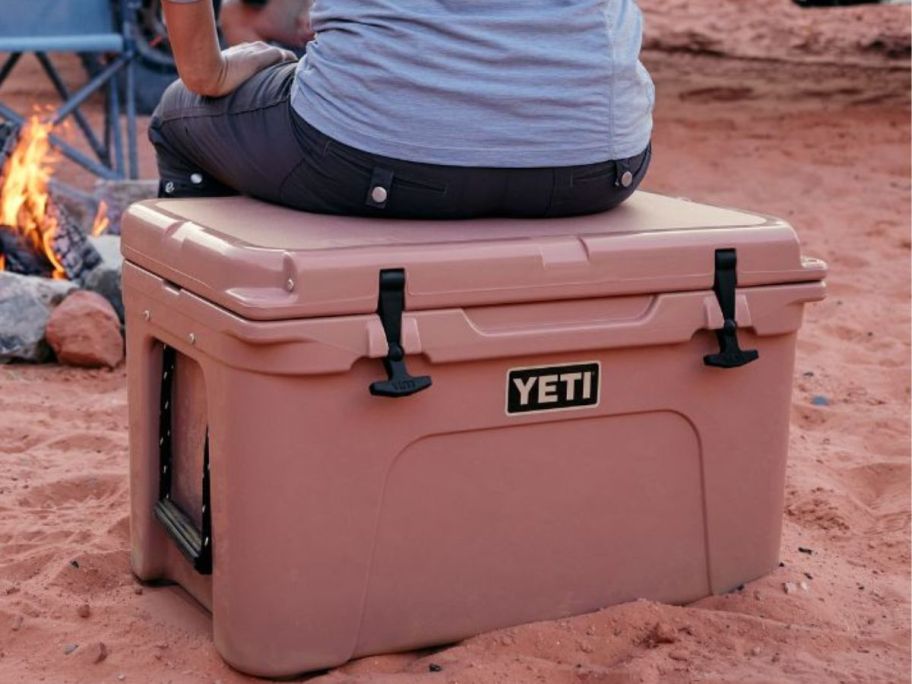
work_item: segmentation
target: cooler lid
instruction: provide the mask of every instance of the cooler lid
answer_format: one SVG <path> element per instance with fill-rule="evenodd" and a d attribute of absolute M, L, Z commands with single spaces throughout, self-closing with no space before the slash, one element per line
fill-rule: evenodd
<path fill-rule="evenodd" d="M 781 220 L 639 191 L 615 210 L 590 216 L 558 219 L 489 219 L 465 221 L 418 221 L 331 216 L 303 213 L 242 197 L 151 200 L 132 205 L 123 221 L 122 251 L 127 260 L 248 319 L 269 320 L 370 313 L 377 310 L 380 269 L 404 268 L 406 272 L 406 306 L 411 310 L 707 289 L 713 288 L 715 249 L 736 248 L 739 287 L 821 280 L 826 272 L 822 262 L 802 259 L 794 230 Z"/>

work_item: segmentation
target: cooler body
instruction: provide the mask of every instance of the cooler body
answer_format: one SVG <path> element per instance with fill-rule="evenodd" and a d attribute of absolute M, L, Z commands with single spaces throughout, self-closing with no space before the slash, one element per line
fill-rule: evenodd
<path fill-rule="evenodd" d="M 404 310 L 397 326 L 409 373 L 433 381 L 424 391 L 396 398 L 372 395 L 368 387 L 386 377 L 390 322 L 376 311 L 270 318 L 207 296 L 206 289 L 126 252 L 124 271 L 131 436 L 132 566 L 141 580 L 173 579 L 212 611 L 215 644 L 228 663 L 249 673 L 280 676 L 338 665 L 354 657 L 455 641 L 490 629 L 593 611 L 638 597 L 680 604 L 727 590 L 769 572 L 778 562 L 795 342 L 805 304 L 823 298 L 822 264 L 805 259 L 783 281 L 737 286 L 734 301 L 739 346 L 759 353 L 758 359 L 735 368 L 708 366 L 704 358 L 718 353 L 725 318 L 712 258 L 735 243 L 720 234 L 719 244 L 696 240 L 706 259 L 703 287 L 639 293 L 602 285 L 581 297 L 578 271 L 556 297 L 530 300 L 490 292 L 434 303 L 426 280 L 412 279 L 425 252 L 456 247 L 424 247 L 419 255 L 386 245 L 374 249 L 392 254 L 375 262 L 347 253 L 359 269 L 402 272 Z M 162 439 L 170 443 L 168 492 L 193 525 L 208 525 L 212 568 L 198 573 L 155 513 L 162 490 Z M 134 235 L 153 224 L 167 238 L 192 229 L 173 200 L 168 209 L 131 213 Z M 595 250 L 558 247 L 557 270 L 594 262 Z M 487 259 L 498 246 L 480 239 L 457 249 Z M 305 281 L 302 270 L 275 282 L 275 298 L 286 281 Z M 263 304 L 248 293 L 246 306 Z"/>

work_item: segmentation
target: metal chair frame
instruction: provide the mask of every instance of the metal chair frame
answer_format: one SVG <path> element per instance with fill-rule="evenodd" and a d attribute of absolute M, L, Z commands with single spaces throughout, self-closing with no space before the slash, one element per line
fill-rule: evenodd
<path fill-rule="evenodd" d="M 49 49 L 28 49 L 29 43 L 40 45 L 41 39 L 24 36 L 16 42 L 18 48 L 10 52 L 0 68 L 0 88 L 25 53 L 33 53 L 63 102 L 49 117 L 55 127 L 71 116 L 94 154 L 94 158 L 78 149 L 53 132 L 49 137 L 52 146 L 68 158 L 103 179 L 138 178 L 138 170 L 135 83 L 135 61 L 137 57 L 135 12 L 138 8 L 139 0 L 116 0 L 111 3 L 112 27 L 114 26 L 113 13 L 119 9 L 120 31 L 122 47 L 116 57 L 75 92 L 71 92 L 48 56 Z M 92 128 L 80 108 L 90 97 L 102 88 L 106 89 L 105 122 L 101 140 Z M 128 168 L 125 163 L 120 114 L 121 109 L 118 76 L 122 71 L 125 76 L 125 103 Z M 25 123 L 27 118 L 0 102 L 0 119 L 7 120 L 17 127 Z M 107 51 L 88 49 L 83 54 L 107 54 Z M 118 33 L 112 28 L 112 35 Z M 80 36 L 76 30 L 73 36 Z"/>

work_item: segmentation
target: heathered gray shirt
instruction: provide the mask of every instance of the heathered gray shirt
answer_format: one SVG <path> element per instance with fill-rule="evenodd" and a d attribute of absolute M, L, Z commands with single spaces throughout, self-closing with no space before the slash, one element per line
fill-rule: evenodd
<path fill-rule="evenodd" d="M 292 106 L 306 121 L 325 134 L 355 148 L 393 158 L 444 165 L 510 167 L 568 166 L 632 157 L 647 146 L 652 129 L 653 83 L 638 58 L 642 35 L 642 17 L 634 0 L 315 0 L 311 21 L 317 35 L 298 67 Z"/>

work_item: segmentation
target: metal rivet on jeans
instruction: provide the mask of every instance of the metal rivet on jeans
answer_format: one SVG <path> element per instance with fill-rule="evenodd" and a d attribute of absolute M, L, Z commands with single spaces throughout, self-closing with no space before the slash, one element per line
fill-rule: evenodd
<path fill-rule="evenodd" d="M 174 193 L 175 188 L 175 184 L 171 181 L 167 181 L 164 186 L 165 193 L 170 194 Z"/>
<path fill-rule="evenodd" d="M 388 197 L 388 193 L 387 189 L 381 186 L 375 186 L 371 191 L 371 198 L 373 202 L 380 204 L 384 203 Z"/>
<path fill-rule="evenodd" d="M 627 170 L 628 171 L 624 171 L 620 178 L 620 183 L 622 187 L 627 188 L 632 184 L 633 180 L 633 175 L 631 171 Z"/>

